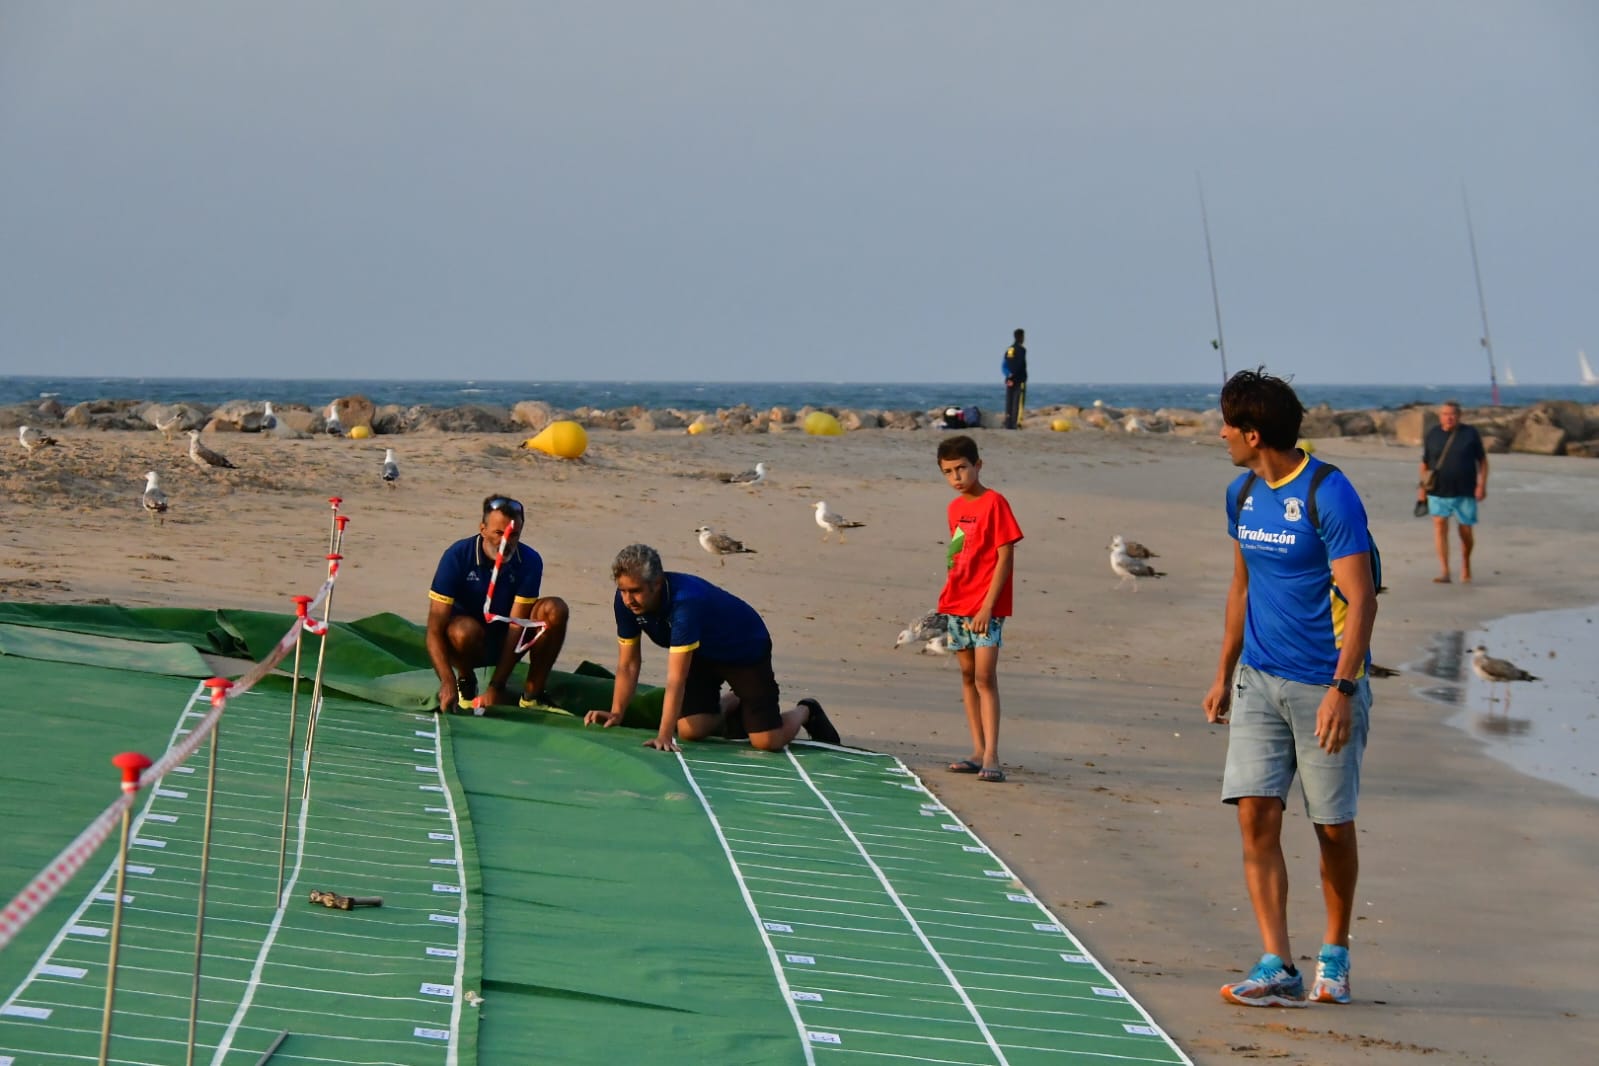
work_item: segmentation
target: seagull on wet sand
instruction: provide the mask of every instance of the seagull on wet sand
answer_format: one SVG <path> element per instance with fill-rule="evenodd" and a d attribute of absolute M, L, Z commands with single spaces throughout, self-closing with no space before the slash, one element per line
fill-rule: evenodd
<path fill-rule="evenodd" d="M 719 479 L 724 483 L 733 484 L 741 484 L 751 486 L 763 483 L 769 470 L 765 462 L 757 462 L 753 468 L 739 473 L 719 475 Z"/>
<path fill-rule="evenodd" d="M 164 524 L 164 516 L 169 507 L 167 495 L 159 487 L 157 472 L 149 470 L 146 474 L 146 485 L 141 498 L 143 508 L 159 524 Z"/>
<path fill-rule="evenodd" d="M 1152 551 L 1140 543 L 1126 540 L 1121 535 L 1116 535 L 1113 539 L 1110 546 L 1113 551 L 1118 549 L 1133 558 L 1142 559 L 1157 558 L 1158 554 Z"/>
<path fill-rule="evenodd" d="M 859 528 L 864 527 L 865 523 L 846 519 L 829 509 L 825 501 L 818 501 L 814 504 L 815 510 L 815 520 L 817 525 L 823 529 L 822 540 L 826 541 L 830 533 L 837 532 L 839 536 L 839 543 L 844 543 L 845 537 L 843 530 L 849 528 Z"/>
<path fill-rule="evenodd" d="M 387 448 L 385 452 L 381 475 L 383 481 L 392 488 L 399 478 L 399 468 L 394 456 L 393 448 Z"/>
<path fill-rule="evenodd" d="M 1540 679 L 1507 660 L 1489 657 L 1485 645 L 1479 645 L 1474 648 L 1471 662 L 1473 670 L 1479 678 L 1490 683 L 1505 683 L 1517 681 L 1536 681 Z"/>
<path fill-rule="evenodd" d="M 198 430 L 191 430 L 187 432 L 190 439 L 189 458 L 197 465 L 204 469 L 217 468 L 236 469 L 235 465 L 222 455 L 206 447 L 200 443 Z"/>
<path fill-rule="evenodd" d="M 58 444 L 57 440 L 39 430 L 29 426 L 24 425 L 19 427 L 19 442 L 29 455 L 44 447 L 53 446 Z"/>
<path fill-rule="evenodd" d="M 746 547 L 742 542 L 725 534 L 718 533 L 708 526 L 702 526 L 695 530 L 700 544 L 704 550 L 719 557 L 719 565 L 725 565 L 724 557 L 730 554 L 755 553 L 755 549 Z"/>
<path fill-rule="evenodd" d="M 1155 569 L 1147 560 L 1135 557 L 1127 553 L 1124 541 L 1118 536 L 1113 541 L 1110 547 L 1110 564 L 1113 571 L 1121 577 L 1118 588 L 1132 580 L 1135 593 L 1137 590 L 1137 579 L 1143 577 L 1163 577 L 1165 573 Z"/>
<path fill-rule="evenodd" d="M 912 620 L 906 628 L 900 631 L 895 643 L 896 649 L 910 643 L 925 643 L 934 638 L 944 635 L 947 631 L 947 616 L 935 610 Z"/>

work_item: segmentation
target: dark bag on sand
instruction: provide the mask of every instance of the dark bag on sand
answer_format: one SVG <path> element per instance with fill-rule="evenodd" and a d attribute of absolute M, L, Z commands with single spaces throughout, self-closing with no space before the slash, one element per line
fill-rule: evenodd
<path fill-rule="evenodd" d="M 958 406 L 952 405 L 945 408 L 941 428 L 946 429 L 973 428 L 981 425 L 981 414 L 979 408 L 975 405 Z"/>
<path fill-rule="evenodd" d="M 1429 511 L 1428 504 L 1425 499 L 1420 499 L 1415 502 L 1413 509 L 1414 516 L 1419 518 L 1428 516 Z"/>

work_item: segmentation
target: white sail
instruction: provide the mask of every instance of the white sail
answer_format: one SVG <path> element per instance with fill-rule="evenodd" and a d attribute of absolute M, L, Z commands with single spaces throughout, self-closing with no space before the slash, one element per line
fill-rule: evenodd
<path fill-rule="evenodd" d="M 1599 385 L 1599 374 L 1595 373 L 1584 352 L 1579 350 L 1578 355 L 1581 385 Z"/>
<path fill-rule="evenodd" d="M 1503 384 L 1510 387 L 1517 386 L 1518 384 L 1512 369 L 1508 363 L 1504 367 Z"/>

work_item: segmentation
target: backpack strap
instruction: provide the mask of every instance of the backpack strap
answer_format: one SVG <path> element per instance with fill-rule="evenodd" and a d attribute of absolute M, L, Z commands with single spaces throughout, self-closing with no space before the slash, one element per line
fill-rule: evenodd
<path fill-rule="evenodd" d="M 1241 516 L 1243 504 L 1248 497 L 1258 477 L 1254 472 L 1250 471 L 1240 487 L 1239 491 L 1234 501 L 1234 524 L 1236 525 Z"/>
<path fill-rule="evenodd" d="M 1339 469 L 1334 465 L 1318 461 L 1318 465 L 1312 474 L 1307 494 L 1307 512 L 1313 527 L 1320 534 L 1319 514 L 1316 503 L 1316 494 L 1320 484 L 1330 475 Z"/>

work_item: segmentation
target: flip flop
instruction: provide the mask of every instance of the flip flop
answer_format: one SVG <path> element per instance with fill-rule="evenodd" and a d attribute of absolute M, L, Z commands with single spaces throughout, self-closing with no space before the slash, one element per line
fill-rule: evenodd
<path fill-rule="evenodd" d="M 979 772 L 978 776 L 981 781 L 998 783 L 1006 781 L 1006 775 L 1002 769 L 996 767 L 994 768 L 982 768 Z"/>
<path fill-rule="evenodd" d="M 951 764 L 948 768 L 951 773 L 966 774 L 979 774 L 983 771 L 980 763 L 969 759 L 964 759 Z"/>

